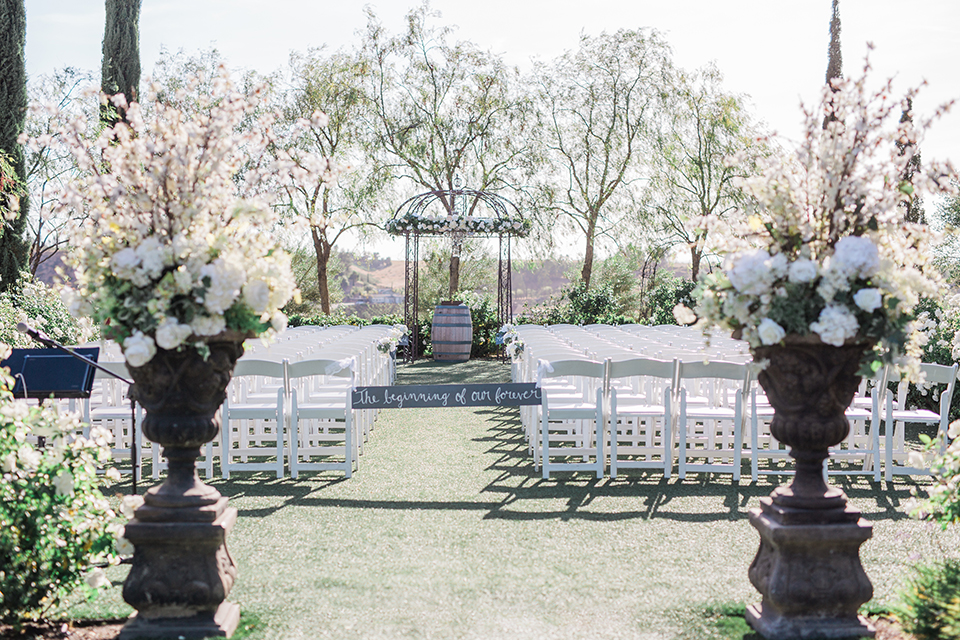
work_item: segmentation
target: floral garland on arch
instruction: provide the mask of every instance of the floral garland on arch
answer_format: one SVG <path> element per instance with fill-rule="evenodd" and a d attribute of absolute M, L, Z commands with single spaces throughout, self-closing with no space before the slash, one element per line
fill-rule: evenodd
<path fill-rule="evenodd" d="M 435 235 L 450 233 L 505 235 L 520 237 L 528 236 L 532 228 L 530 221 L 522 219 L 504 218 L 486 218 L 471 216 L 447 216 L 443 217 L 423 216 L 409 212 L 402 216 L 388 220 L 385 226 L 385 230 L 392 235 L 400 235 L 410 232 Z"/>
<path fill-rule="evenodd" d="M 253 184 L 287 168 L 278 165 L 257 166 L 252 159 L 260 159 L 271 136 L 272 117 L 258 116 L 259 88 L 245 94 L 235 91 L 225 72 L 215 81 L 213 94 L 201 98 L 197 113 L 188 114 L 160 100 L 154 85 L 146 95 L 147 110 L 134 102 L 125 110 L 127 121 L 91 137 L 85 134 L 85 122 L 79 119 L 65 123 L 58 136 L 77 160 L 82 174 L 64 188 L 60 208 L 85 214 L 72 231 L 70 264 L 77 271 L 73 289 L 64 293 L 72 314 L 88 315 L 103 326 L 103 335 L 121 343 L 127 363 L 138 368 L 151 360 L 158 348 L 170 350 L 191 347 L 207 354 L 207 339 L 230 329 L 245 335 L 270 334 L 287 326 L 281 307 L 297 292 L 289 258 L 272 234 L 277 215 L 266 204 L 238 196 L 243 183 Z M 240 132 L 241 122 L 256 123 Z"/>
<path fill-rule="evenodd" d="M 933 117 L 918 124 L 899 121 L 903 108 L 917 91 L 910 91 L 903 101 L 891 99 L 891 82 L 873 94 L 865 89 L 869 61 L 860 79 L 833 80 L 833 89 L 825 88 L 820 111 L 806 111 L 806 134 L 794 155 L 769 157 L 758 176 L 741 180 L 741 186 L 756 204 L 741 223 L 725 230 L 727 258 L 722 270 L 705 276 L 700 282 L 698 312 L 706 327 L 719 326 L 739 334 L 753 346 L 781 344 L 787 334 L 802 335 L 816 334 L 823 343 L 838 346 L 853 340 L 877 344 L 865 357 L 863 374 L 878 370 L 883 363 L 892 363 L 915 378 L 918 373 L 921 333 L 914 330 L 914 308 L 921 296 L 935 296 L 941 291 L 939 277 L 930 264 L 934 234 L 924 225 L 905 221 L 902 204 L 922 193 L 949 192 L 955 171 L 947 164 L 926 163 L 909 184 L 903 178 L 914 146 L 930 123 L 949 109 L 950 104 L 940 108 Z"/>

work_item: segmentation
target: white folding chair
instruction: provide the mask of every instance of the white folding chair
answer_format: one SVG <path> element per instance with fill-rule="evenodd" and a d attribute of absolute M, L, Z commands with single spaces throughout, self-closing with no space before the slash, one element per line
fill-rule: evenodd
<path fill-rule="evenodd" d="M 880 464 L 881 459 L 879 434 L 882 398 L 887 386 L 889 367 L 882 367 L 873 378 L 864 378 L 857 393 L 845 413 L 850 425 L 850 431 L 844 441 L 830 449 L 830 457 L 824 461 L 825 478 L 831 475 L 842 475 L 855 476 L 859 475 L 872 476 L 875 482 L 879 482 L 881 477 Z"/>
<path fill-rule="evenodd" d="M 629 360 L 611 361 L 609 367 L 610 386 L 609 407 L 610 476 L 615 479 L 620 468 L 649 468 L 662 469 L 666 478 L 670 478 L 673 464 L 672 449 L 672 386 L 677 363 L 645 358 L 634 358 Z"/>
<path fill-rule="evenodd" d="M 678 368 L 679 393 L 678 448 L 678 477 L 684 479 L 687 471 L 732 472 L 734 482 L 740 479 L 743 454 L 743 389 L 749 386 L 749 373 L 745 364 L 715 361 L 681 362 Z M 703 462 L 690 462 L 693 458 Z"/>
<path fill-rule="evenodd" d="M 342 470 L 347 478 L 351 477 L 359 458 L 358 435 L 353 415 L 351 396 L 354 385 L 354 366 L 352 361 L 348 362 L 322 359 L 315 359 L 287 364 L 287 373 L 291 388 L 290 403 L 290 469 L 292 478 L 297 478 L 300 471 Z M 310 461 L 318 456 L 322 461 Z"/>
<path fill-rule="evenodd" d="M 906 407 L 907 399 L 910 383 L 905 380 L 900 382 L 895 403 L 891 392 L 887 391 L 884 414 L 884 477 L 887 482 L 891 482 L 894 475 L 922 475 L 930 473 L 929 469 L 922 469 L 906 465 L 911 450 L 908 446 L 906 435 L 906 424 L 937 425 L 938 433 L 946 438 L 952 397 L 957 379 L 958 363 L 951 366 L 927 363 L 923 363 L 920 370 L 925 376 L 924 386 L 946 385 L 939 397 L 939 411 Z"/>
<path fill-rule="evenodd" d="M 540 413 L 540 462 L 543 478 L 548 479 L 551 471 L 595 471 L 597 478 L 602 478 L 605 470 L 605 459 L 603 449 L 603 435 L 604 415 L 603 396 L 606 385 L 609 362 L 599 362 L 587 360 L 561 360 L 552 362 L 540 361 L 538 378 L 542 391 L 542 403 Z M 571 397 L 567 390 L 560 394 L 552 394 L 557 388 L 549 383 L 563 380 L 577 389 L 576 397 Z M 553 462 L 552 458 L 562 458 L 564 462 Z M 570 459 L 580 459 L 572 463 Z"/>
<path fill-rule="evenodd" d="M 236 365 L 226 398 L 221 408 L 222 421 L 220 454 L 221 472 L 224 479 L 229 478 L 232 471 L 275 471 L 278 479 L 284 475 L 285 369 L 286 361 L 280 362 L 242 358 Z"/>

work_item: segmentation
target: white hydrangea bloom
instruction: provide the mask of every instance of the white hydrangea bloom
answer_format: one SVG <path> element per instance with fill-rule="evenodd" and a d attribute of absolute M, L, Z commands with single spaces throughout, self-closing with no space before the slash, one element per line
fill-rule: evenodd
<path fill-rule="evenodd" d="M 246 282 L 242 290 L 244 303 L 248 305 L 253 312 L 257 314 L 261 314 L 265 312 L 269 306 L 270 302 L 270 286 L 265 280 L 254 280 Z"/>
<path fill-rule="evenodd" d="M 215 314 L 221 314 L 231 307 L 240 294 L 246 277 L 246 273 L 242 265 L 222 258 L 218 258 L 200 270 L 201 279 L 209 278 L 210 283 L 203 296 L 203 303 L 208 312 Z"/>
<path fill-rule="evenodd" d="M 178 348 L 193 332 L 192 327 L 188 324 L 180 324 L 174 317 L 166 317 L 156 330 L 156 334 L 155 341 L 157 346 L 163 349 L 170 350 Z"/>
<path fill-rule="evenodd" d="M 189 324 L 194 333 L 199 336 L 208 336 L 217 335 L 226 329 L 226 323 L 223 315 L 216 315 L 212 316 L 198 316 Z"/>
<path fill-rule="evenodd" d="M 819 271 L 816 263 L 809 259 L 805 258 L 799 258 L 790 264 L 788 271 L 788 280 L 792 283 L 804 283 L 811 282 L 817 278 Z"/>
<path fill-rule="evenodd" d="M 846 307 L 837 305 L 828 305 L 820 313 L 817 321 L 810 324 L 810 330 L 819 335 L 823 342 L 835 346 L 842 346 L 847 339 L 854 337 L 859 329 L 859 324 L 856 318 Z"/>
<path fill-rule="evenodd" d="M 739 293 L 751 295 L 758 295 L 768 292 L 774 279 L 769 264 L 770 254 L 763 250 L 756 251 L 740 254 L 734 258 L 726 270 L 727 275 L 731 283 Z"/>
<path fill-rule="evenodd" d="M 876 275 L 880 268 L 880 258 L 877 246 L 870 238 L 859 236 L 847 236 L 838 240 L 835 246 L 831 264 L 850 278 L 859 278 L 868 279 Z"/>

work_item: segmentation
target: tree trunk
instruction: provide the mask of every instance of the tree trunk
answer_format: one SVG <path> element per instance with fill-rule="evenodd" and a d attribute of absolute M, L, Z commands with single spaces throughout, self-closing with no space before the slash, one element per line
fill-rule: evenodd
<path fill-rule="evenodd" d="M 320 232 L 316 227 L 311 227 L 311 232 L 316 255 L 318 282 L 318 286 L 320 297 L 321 309 L 324 314 L 331 314 L 328 278 L 328 264 L 330 257 L 332 248 L 331 244 L 327 241 L 325 234 Z"/>
<path fill-rule="evenodd" d="M 691 252 L 691 281 L 696 282 L 699 274 L 700 267 L 702 256 L 702 250 L 695 244 L 691 244 L 690 248 Z"/>
<path fill-rule="evenodd" d="M 139 45 L 139 20 L 142 0 L 106 0 L 105 11 L 105 26 L 102 47 L 102 68 L 101 91 L 108 96 L 123 94 L 128 103 L 138 100 L 139 85 L 141 72 Z M 101 121 L 110 126 L 121 120 L 125 120 L 125 110 L 121 108 L 114 109 L 112 104 L 101 106 Z"/>
<path fill-rule="evenodd" d="M 5 177 L 0 193 L 5 209 L 8 195 L 16 193 L 26 186 L 26 171 L 23 147 L 17 141 L 24 128 L 28 101 L 24 52 L 26 28 L 26 18 L 24 0 L 0 0 L 0 151 L 5 155 L 13 175 Z M 28 215 L 29 203 L 26 192 L 20 196 L 19 211 L 13 221 L 0 221 L 0 287 L 0 291 L 7 291 L 18 282 L 20 272 L 27 264 L 30 244 L 23 239 Z"/>
<path fill-rule="evenodd" d="M 594 216 L 589 223 L 586 235 L 586 246 L 583 264 L 581 274 L 581 281 L 584 285 L 585 290 L 589 289 L 591 280 L 594 257 L 594 244 L 596 229 L 596 216 Z"/>

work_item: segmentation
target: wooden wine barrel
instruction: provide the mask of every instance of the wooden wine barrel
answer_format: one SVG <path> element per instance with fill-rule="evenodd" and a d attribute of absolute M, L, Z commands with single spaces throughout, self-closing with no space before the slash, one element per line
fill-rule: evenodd
<path fill-rule="evenodd" d="M 434 361 L 440 361 L 461 362 L 469 360 L 472 342 L 472 324 L 470 308 L 461 303 L 442 303 L 435 307 L 432 325 L 431 337 Z"/>

